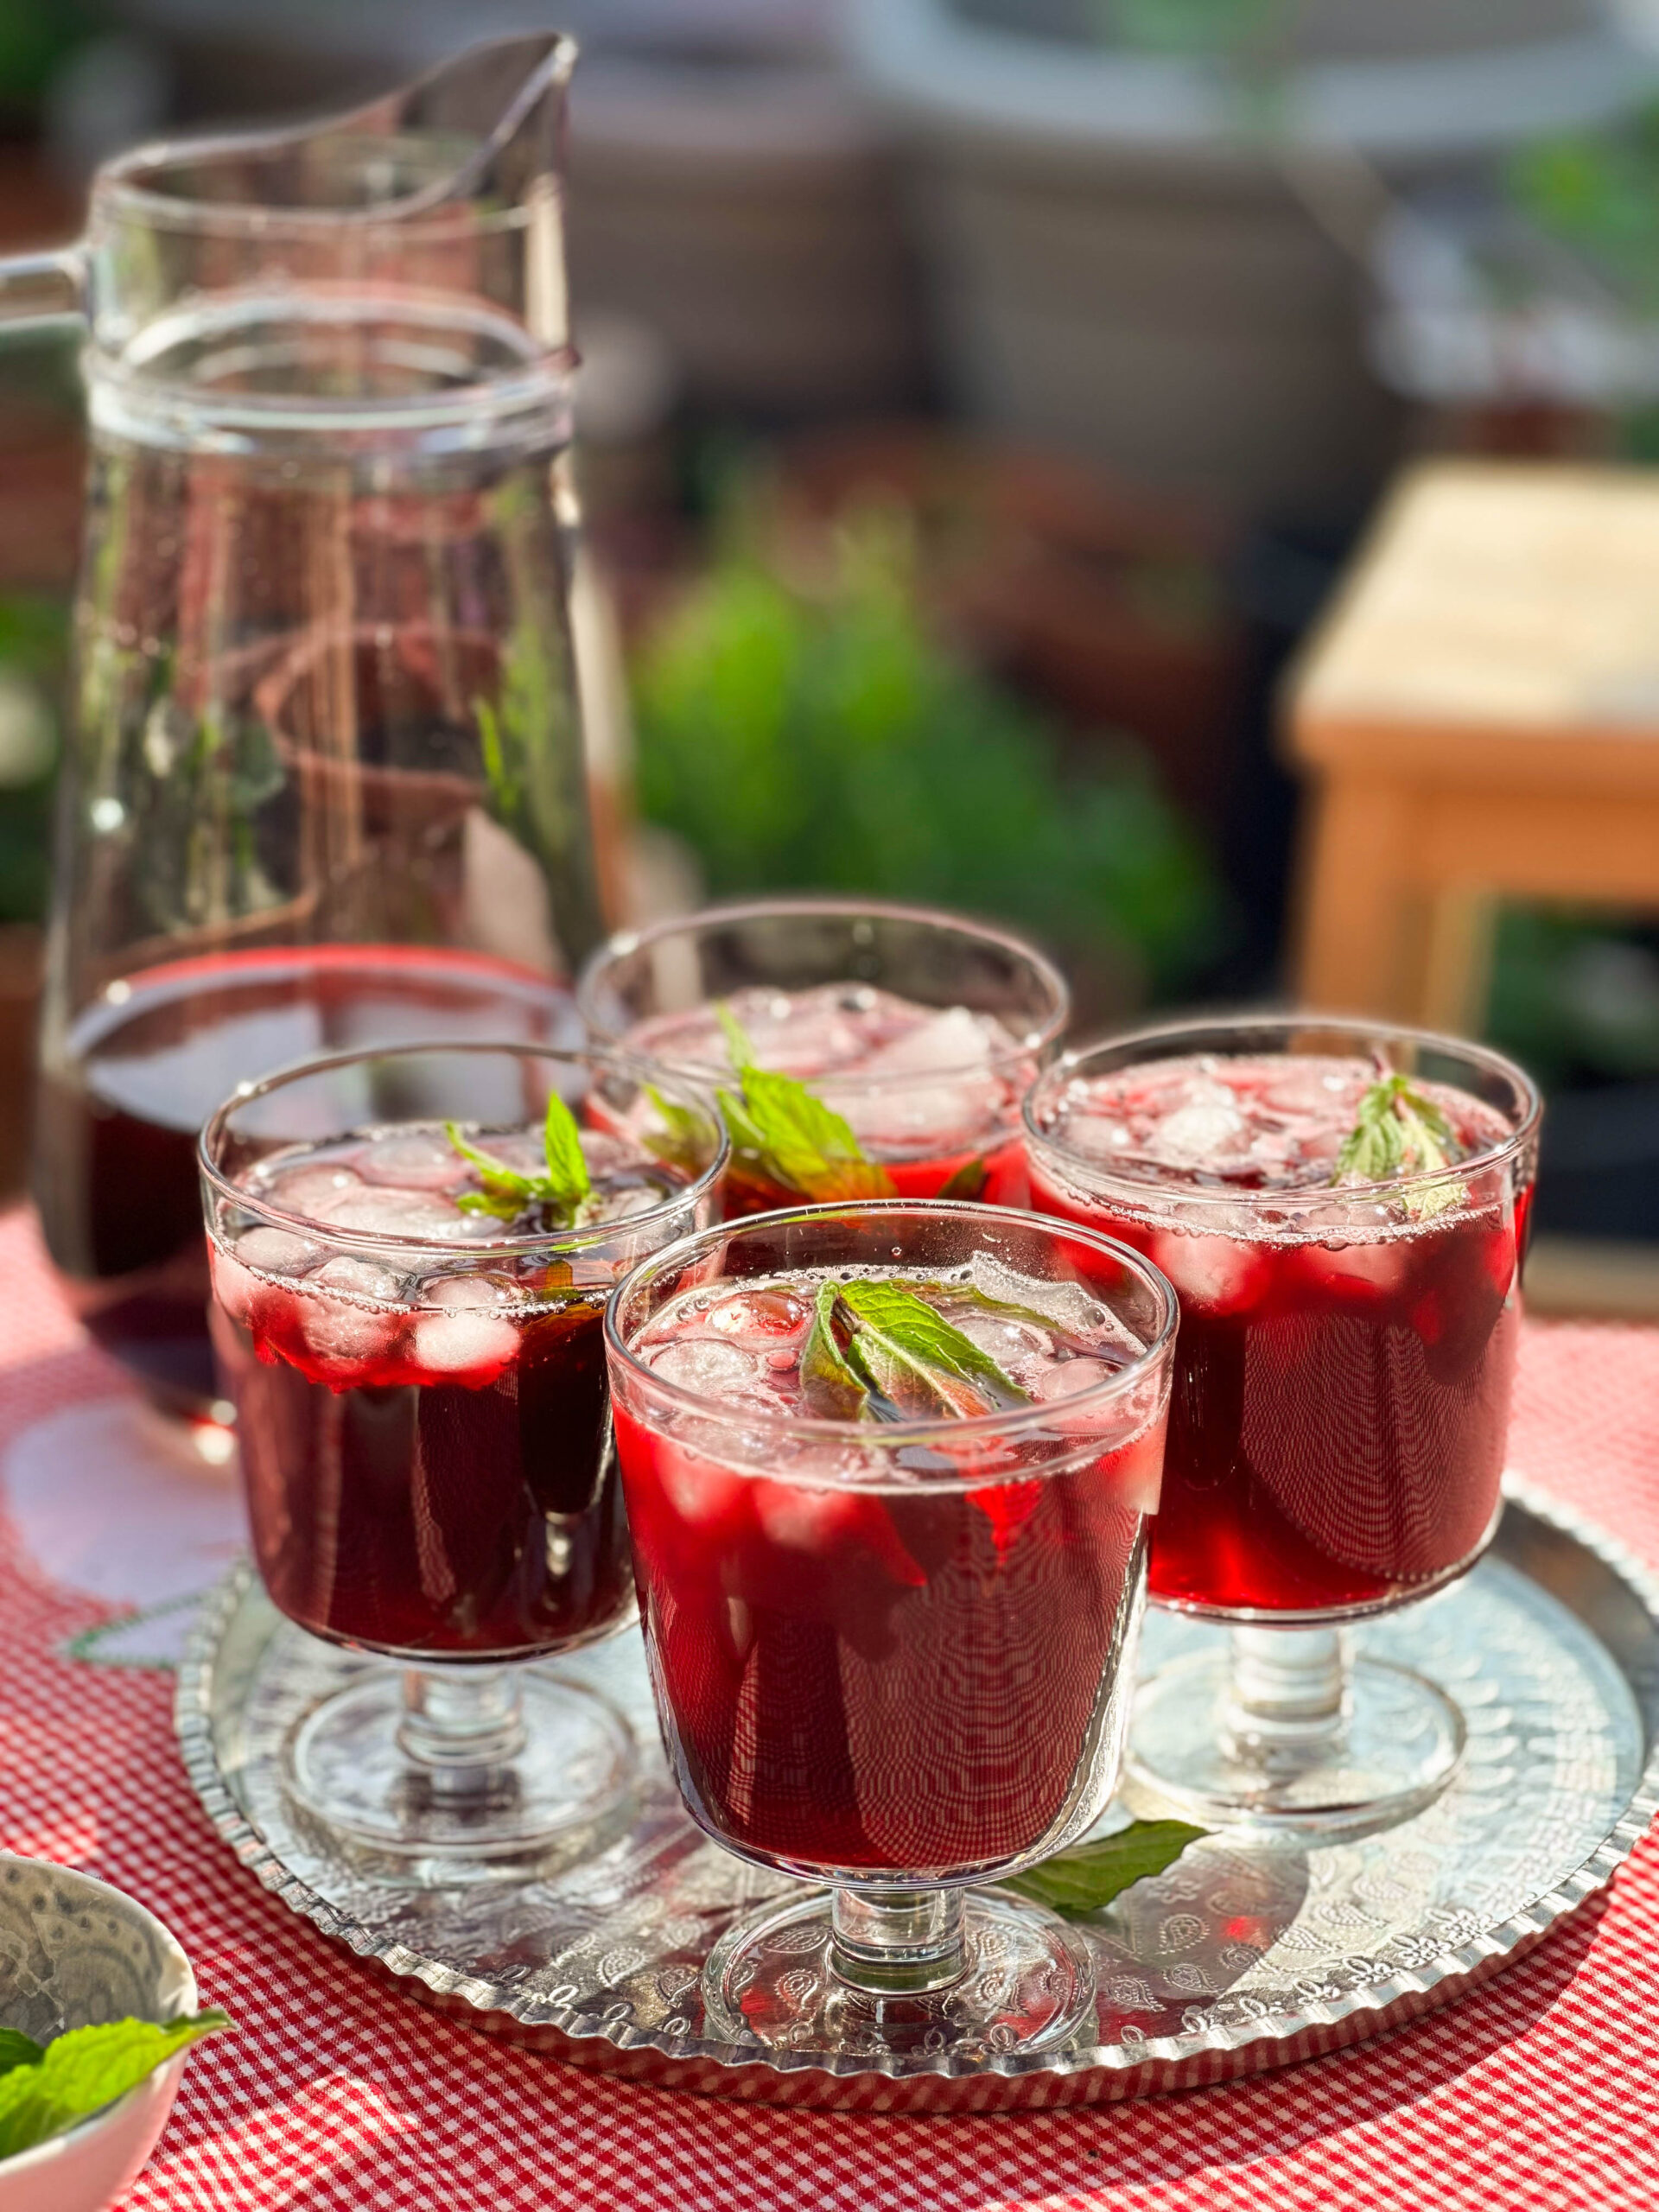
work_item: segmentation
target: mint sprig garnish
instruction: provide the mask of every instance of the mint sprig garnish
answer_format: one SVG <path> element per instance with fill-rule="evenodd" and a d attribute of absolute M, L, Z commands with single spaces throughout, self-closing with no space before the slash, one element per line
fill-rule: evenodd
<path fill-rule="evenodd" d="M 1082 1916 L 1100 1909 L 1132 1885 L 1167 1870 L 1189 1846 L 1209 1832 L 1179 1821 L 1137 1821 L 1108 1836 L 1060 1853 L 1005 1880 L 1000 1885 L 1069 1917 Z"/>
<path fill-rule="evenodd" d="M 807 1409 L 823 1418 L 893 1421 L 940 1417 L 974 1417 L 1029 1403 L 1028 1395 L 976 1344 L 921 1297 L 893 1281 L 862 1278 L 821 1286 L 799 1372 Z"/>
<path fill-rule="evenodd" d="M 720 1089 L 716 1097 L 732 1142 L 734 1165 L 752 1178 L 818 1202 L 893 1196 L 893 1184 L 884 1167 L 866 1159 L 849 1123 L 815 1096 L 800 1080 L 757 1065 L 748 1036 L 725 1005 L 714 1008 L 726 1035 L 741 1090 Z"/>
<path fill-rule="evenodd" d="M 1360 1100 L 1354 1125 L 1338 1150 L 1332 1179 L 1332 1187 L 1351 1180 L 1382 1184 L 1401 1177 L 1433 1173 L 1453 1166 L 1456 1139 L 1446 1116 L 1434 1102 L 1414 1088 L 1408 1075 L 1394 1072 L 1370 1084 Z M 1465 1204 L 1468 1192 L 1460 1182 L 1406 1194 L 1407 1208 L 1414 1218 L 1422 1218 Z"/>
<path fill-rule="evenodd" d="M 799 1370 L 802 1395 L 809 1414 L 823 1419 L 856 1420 L 869 1414 L 869 1391 L 848 1362 L 842 1339 L 850 1339 L 853 1325 L 851 1313 L 837 1311 L 841 1287 L 830 1281 L 819 1286 L 813 1321 L 803 1351 Z"/>
<path fill-rule="evenodd" d="M 661 1128 L 639 1131 L 639 1141 L 658 1161 L 694 1177 L 706 1163 L 710 1151 L 707 1122 L 693 1109 L 669 1099 L 655 1086 L 646 1082 L 643 1086 L 645 1094 L 661 1122 Z"/>
<path fill-rule="evenodd" d="M 445 1135 L 454 1148 L 479 1170 L 484 1190 L 463 1194 L 455 1200 L 460 1210 L 509 1221 L 537 1206 L 563 1216 L 563 1227 L 576 1225 L 591 1192 L 591 1179 L 581 1145 L 578 1124 L 561 1097 L 554 1092 L 549 1097 L 543 1134 L 546 1173 L 524 1174 L 466 1138 L 455 1121 L 445 1122 Z"/>
<path fill-rule="evenodd" d="M 989 1173 L 988 1163 L 983 1157 L 975 1156 L 963 1162 L 941 1185 L 936 1195 L 939 1198 L 967 1201 L 976 1200 L 982 1196 L 988 1184 Z"/>
<path fill-rule="evenodd" d="M 216 2007 L 160 2024 L 130 2018 L 68 2031 L 43 2048 L 7 2031 L 7 2065 L 0 2075 L 0 2158 L 8 2158 L 61 2133 L 127 2093 L 179 2052 L 206 2036 L 231 2025 L 227 2014 Z M 35 2056 L 20 2055 L 20 2045 L 29 2044 Z"/>

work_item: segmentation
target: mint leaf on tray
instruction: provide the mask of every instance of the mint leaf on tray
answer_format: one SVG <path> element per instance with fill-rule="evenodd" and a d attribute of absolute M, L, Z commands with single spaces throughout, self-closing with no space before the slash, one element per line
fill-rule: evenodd
<path fill-rule="evenodd" d="M 1207 1831 L 1180 1821 L 1136 1821 L 1108 1836 L 1059 1853 L 1014 1876 L 1006 1878 L 1000 1885 L 1068 1916 L 1078 1916 L 1098 1910 L 1135 1883 L 1162 1872 Z"/>

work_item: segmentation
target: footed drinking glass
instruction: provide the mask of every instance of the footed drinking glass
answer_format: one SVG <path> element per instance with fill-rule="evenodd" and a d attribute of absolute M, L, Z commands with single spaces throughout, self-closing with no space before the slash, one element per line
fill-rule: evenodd
<path fill-rule="evenodd" d="M 302 1718 L 286 1749 L 289 1793 L 315 1820 L 407 1882 L 445 1885 L 588 1847 L 626 1796 L 635 1761 L 625 1718 L 590 1688 L 528 1664 L 611 1636 L 634 1616 L 626 1532 L 611 1437 L 601 1317 L 613 1283 L 643 1257 L 710 1219 L 726 1146 L 711 1108 L 694 1089 L 655 1078 L 642 1116 L 647 1071 L 620 1055 L 460 1043 L 338 1054 L 242 1087 L 207 1123 L 200 1154 L 218 1351 L 233 1387 L 255 1560 L 274 1604 L 308 1634 L 398 1663 L 366 1669 Z M 550 1116 L 567 1128 L 591 1187 L 585 1199 L 549 1207 L 512 1186 L 550 1172 Z"/>
<path fill-rule="evenodd" d="M 735 1922 L 713 1949 L 702 1980 L 708 2035 L 836 2055 L 936 2050 L 965 2057 L 1052 2050 L 1094 2025 L 1096 1991 L 1089 1950 L 1060 1918 L 995 1885 L 1084 1835 L 1105 1809 L 1118 1773 L 1142 1599 L 1147 1516 L 1156 1506 L 1176 1307 L 1166 1282 L 1128 1248 L 1071 1226 L 969 1204 L 888 1202 L 775 1213 L 686 1239 L 645 1262 L 619 1287 L 606 1322 L 617 1440 L 652 1684 L 669 1758 L 692 1817 L 728 1850 L 811 1885 Z M 917 1399 L 895 1375 L 855 1418 L 825 1372 L 823 1338 L 848 1300 L 893 1294 L 936 1308 L 999 1367 L 997 1411 L 957 1378 Z"/>
<path fill-rule="evenodd" d="M 761 1068 L 798 1078 L 844 1124 L 851 1151 L 825 1170 L 755 1149 L 736 1131 L 725 1200 L 728 1213 L 753 1212 L 811 1199 L 940 1197 L 1023 1206 L 1027 1196 L 1020 1101 L 1069 1018 L 1071 995 L 1061 975 L 1035 947 L 1008 933 L 947 912 L 861 899 L 783 899 L 720 906 L 614 938 L 588 963 L 577 1001 L 593 1033 L 704 1084 L 734 1084 L 738 1074 L 734 1022 Z"/>
<path fill-rule="evenodd" d="M 1541 1102 L 1522 1071 L 1481 1046 L 1379 1023 L 1250 1016 L 1142 1031 L 1062 1058 L 1038 1081 L 1025 1107 L 1034 1206 L 1122 1237 L 1153 1259 L 1173 1283 L 1181 1305 L 1166 1477 L 1151 1548 L 1149 1589 L 1155 1604 L 1231 1627 L 1228 1648 L 1182 1659 L 1147 1681 L 1137 1700 L 1128 1771 L 1172 1809 L 1208 1826 L 1241 1821 L 1318 1837 L 1376 1830 L 1422 1808 L 1446 1785 L 1464 1755 L 1464 1717 L 1443 1688 L 1413 1670 L 1350 1653 L 1347 1624 L 1414 1603 L 1468 1573 L 1497 1529 Z M 1349 1159 L 1343 1145 L 1369 1112 L 1383 1147 Z"/>

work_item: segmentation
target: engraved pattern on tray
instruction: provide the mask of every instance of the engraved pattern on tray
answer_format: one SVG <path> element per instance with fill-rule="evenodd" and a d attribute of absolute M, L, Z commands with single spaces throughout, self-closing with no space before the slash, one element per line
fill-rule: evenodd
<path fill-rule="evenodd" d="M 733 2094 L 920 2109 L 1145 2093 L 1289 2062 L 1367 2036 L 1457 1993 L 1518 1953 L 1608 1878 L 1653 1811 L 1652 1747 L 1659 1731 L 1659 1586 L 1598 1533 L 1533 1499 L 1511 1507 L 1496 1551 L 1462 1586 L 1358 1632 L 1362 1647 L 1429 1673 L 1457 1696 L 1470 1726 L 1465 1766 L 1435 1806 L 1385 1834 L 1321 1848 L 1215 1835 L 1086 1924 L 1101 1984 L 1097 2040 L 1039 2060 L 887 2066 L 873 2095 L 868 2070 L 840 2082 L 823 2062 L 704 2042 L 696 1976 L 706 1952 L 736 1911 L 794 1885 L 738 1860 L 703 1839 L 683 1812 L 662 1758 L 637 1633 L 561 1663 L 620 1702 L 639 1732 L 643 1782 L 625 1831 L 590 1839 L 591 1856 L 539 1879 L 423 1894 L 379 1880 L 295 1817 L 280 1786 L 281 1744 L 301 1712 L 358 1662 L 283 1624 L 245 1575 L 207 1622 L 181 1686 L 181 1730 L 193 1775 L 223 1835 L 296 1910 L 452 2009 L 582 2062 Z M 1147 1664 L 1154 1664 L 1221 1631 L 1156 1614 L 1147 1618 Z M 1621 1656 L 1529 1568 L 1621 1618 Z"/>

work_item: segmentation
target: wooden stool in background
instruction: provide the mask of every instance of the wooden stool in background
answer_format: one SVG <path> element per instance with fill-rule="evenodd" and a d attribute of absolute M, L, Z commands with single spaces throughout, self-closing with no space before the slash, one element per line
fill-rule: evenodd
<path fill-rule="evenodd" d="M 1659 909 L 1659 471 L 1447 461 L 1412 470 L 1389 500 L 1336 603 L 1293 673 L 1287 697 L 1289 750 L 1309 786 L 1301 889 L 1297 993 L 1307 1005 L 1394 1016 L 1463 1033 L 1478 1032 L 1484 1011 L 1493 916 L 1502 897 Z"/>

